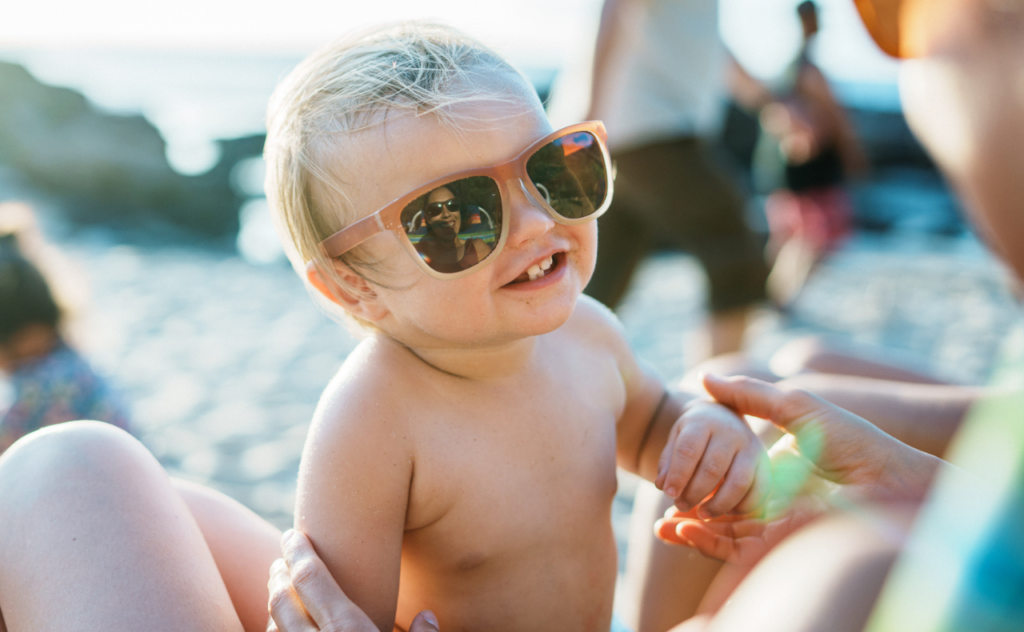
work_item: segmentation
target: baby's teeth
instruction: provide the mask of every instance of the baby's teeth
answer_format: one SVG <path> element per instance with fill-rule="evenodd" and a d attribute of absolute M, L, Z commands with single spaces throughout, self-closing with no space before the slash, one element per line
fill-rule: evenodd
<path fill-rule="evenodd" d="M 545 271 L 549 269 L 552 265 L 552 258 L 549 257 L 540 263 L 540 268 Z"/>
<path fill-rule="evenodd" d="M 536 265 L 531 266 L 527 271 L 530 280 L 535 280 L 542 275 L 542 271 L 540 266 Z"/>

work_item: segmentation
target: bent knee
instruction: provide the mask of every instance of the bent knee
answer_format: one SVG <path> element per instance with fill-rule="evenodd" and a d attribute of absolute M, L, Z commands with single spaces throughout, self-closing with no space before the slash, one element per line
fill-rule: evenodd
<path fill-rule="evenodd" d="M 746 352 L 738 352 L 715 356 L 703 361 L 689 371 L 680 383 L 681 388 L 693 388 L 702 389 L 700 378 L 702 374 L 711 374 L 721 376 L 734 376 L 741 375 L 751 377 L 769 382 L 775 382 L 778 378 L 763 365 L 752 358 Z"/>
<path fill-rule="evenodd" d="M 812 335 L 794 339 L 782 345 L 771 357 L 769 365 L 773 373 L 783 377 L 787 377 L 810 371 L 820 371 L 833 360 L 836 354 L 834 346 L 830 345 L 820 336 Z"/>
<path fill-rule="evenodd" d="M 159 466 L 153 457 L 139 441 L 123 430 L 106 423 L 95 421 L 74 421 L 46 427 L 22 437 L 0 456 L 0 502 L 10 493 L 25 491 L 44 493 L 48 487 L 61 481 L 92 479 L 103 477 L 120 478 L 131 475 L 132 468 Z"/>

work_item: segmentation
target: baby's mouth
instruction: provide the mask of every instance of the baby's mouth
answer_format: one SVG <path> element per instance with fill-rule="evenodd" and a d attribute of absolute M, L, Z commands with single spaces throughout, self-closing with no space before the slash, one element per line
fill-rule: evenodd
<path fill-rule="evenodd" d="M 529 281 L 534 281 L 541 278 L 547 274 L 553 269 L 555 264 L 554 260 L 554 256 L 550 256 L 527 269 L 525 272 L 515 279 L 512 283 L 521 283 Z"/>

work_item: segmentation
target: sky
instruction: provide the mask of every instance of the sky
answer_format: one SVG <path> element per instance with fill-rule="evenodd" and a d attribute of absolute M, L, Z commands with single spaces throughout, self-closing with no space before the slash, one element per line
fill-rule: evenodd
<path fill-rule="evenodd" d="M 287 3 L 262 0 L 89 0 L 36 0 L 29 2 L 6 1 L 0 27 L 0 48 L 95 48 L 306 53 L 353 28 L 394 19 L 436 19 L 469 32 L 525 65 L 561 65 L 591 44 L 599 13 L 600 0 L 520 0 L 513 2 L 474 0 L 291 0 Z M 721 0 L 722 33 L 735 54 L 757 74 L 768 74 L 791 54 L 798 34 L 793 8 L 796 0 Z M 856 19 L 852 0 L 821 0 L 823 28 L 819 59 L 825 68 L 842 79 L 891 81 L 895 66 L 874 50 Z"/>
<path fill-rule="evenodd" d="M 144 114 L 164 134 L 170 163 L 182 173 L 202 173 L 220 156 L 214 140 L 260 132 L 267 98 L 279 79 L 302 57 L 348 31 L 381 22 L 408 19 L 436 20 L 455 26 L 495 48 L 524 70 L 566 70 L 565 76 L 586 77 L 603 0 L 521 0 L 498 2 L 491 0 L 290 0 L 286 3 L 261 0 L 35 0 L 29 1 L 1 0 L 4 4 L 0 28 L 0 58 L 23 62 L 41 81 L 82 91 L 96 106 L 111 112 Z M 847 103 L 871 107 L 898 108 L 895 81 L 897 65 L 877 51 L 859 22 L 851 0 L 820 0 L 822 29 L 815 57 Z M 794 0 L 719 0 L 721 35 L 737 59 L 755 75 L 769 79 L 792 59 L 800 38 Z M 569 106 L 576 91 L 564 91 Z"/>

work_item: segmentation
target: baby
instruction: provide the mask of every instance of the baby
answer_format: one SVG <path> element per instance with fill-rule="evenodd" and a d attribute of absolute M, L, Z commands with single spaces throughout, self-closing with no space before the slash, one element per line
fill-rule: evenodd
<path fill-rule="evenodd" d="M 340 312 L 368 333 L 320 399 L 300 469 L 296 519 L 344 591 L 385 631 L 408 627 L 417 611 L 432 608 L 446 630 L 609 630 L 617 556 L 610 520 L 595 530 L 593 516 L 608 516 L 616 487 L 616 465 L 654 481 L 684 509 L 699 505 L 705 516 L 754 510 L 768 490 L 763 446 L 739 416 L 697 395 L 671 392 L 632 354 L 612 313 L 580 295 L 594 268 L 598 216 L 607 209 L 612 193 L 612 170 L 600 122 L 583 123 L 553 132 L 530 83 L 497 54 L 457 32 L 438 26 L 412 25 L 371 32 L 342 42 L 304 61 L 279 88 L 270 105 L 267 146 L 268 194 L 290 259 L 327 307 Z"/>

